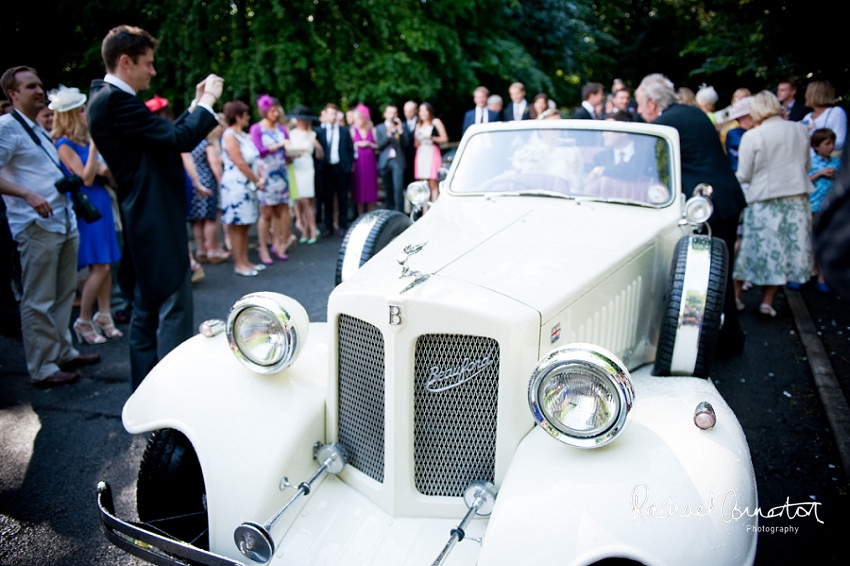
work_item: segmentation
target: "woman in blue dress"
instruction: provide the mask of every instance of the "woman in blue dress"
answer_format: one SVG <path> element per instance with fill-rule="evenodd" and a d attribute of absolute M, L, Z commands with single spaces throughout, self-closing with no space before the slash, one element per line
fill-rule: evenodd
<path fill-rule="evenodd" d="M 89 136 L 85 111 L 86 95 L 75 88 L 68 88 L 60 85 L 59 89 L 52 91 L 49 95 L 51 109 L 55 111 L 54 126 L 51 134 L 54 139 L 64 172 L 80 176 L 83 182 L 82 190 L 102 214 L 102 218 L 90 224 L 78 220 L 78 229 L 80 237 L 77 262 L 79 270 L 88 265 L 89 273 L 82 290 L 80 313 L 73 326 L 77 339 L 92 344 L 102 344 L 109 338 L 118 338 L 123 334 L 115 327 L 110 308 L 111 288 L 110 264 L 119 260 L 121 256 L 117 240 L 111 198 L 105 186 L 111 175 Z M 96 300 L 98 307 L 97 313 L 91 314 Z"/>

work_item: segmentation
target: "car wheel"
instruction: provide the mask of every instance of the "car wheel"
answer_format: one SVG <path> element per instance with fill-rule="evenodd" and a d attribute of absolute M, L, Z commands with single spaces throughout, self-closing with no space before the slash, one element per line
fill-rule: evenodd
<path fill-rule="evenodd" d="M 340 248 L 336 267 L 335 284 L 338 285 L 349 278 L 364 264 L 411 225 L 412 220 L 400 212 L 391 210 L 377 210 L 365 214 L 360 217 L 352 224 L 347 233 Z"/>
<path fill-rule="evenodd" d="M 665 313 L 662 322 L 654 371 L 654 375 L 683 375 L 701 377 L 708 377 L 721 325 L 728 260 L 727 248 L 722 240 L 700 235 L 691 235 L 682 238 L 677 244 L 670 273 Z"/>
<path fill-rule="evenodd" d="M 137 487 L 137 509 L 140 520 L 160 532 L 203 549 L 208 549 L 209 543 L 205 487 L 199 460 L 188 438 L 177 430 L 171 429 L 153 431 L 148 441 L 140 466 Z"/>

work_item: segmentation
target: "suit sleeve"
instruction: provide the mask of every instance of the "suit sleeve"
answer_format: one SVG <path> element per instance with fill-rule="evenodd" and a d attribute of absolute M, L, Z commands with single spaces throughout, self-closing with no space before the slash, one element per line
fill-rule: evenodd
<path fill-rule="evenodd" d="M 216 126 L 216 119 L 205 110 L 196 111 L 190 114 L 181 115 L 180 119 L 172 123 L 165 119 L 154 116 L 136 97 L 126 96 L 110 96 L 108 117 L 111 130 L 120 132 L 130 138 L 147 143 L 155 144 L 163 149 L 184 153 L 191 152 L 200 140 Z"/>
<path fill-rule="evenodd" d="M 390 143 L 390 137 L 387 135 L 385 127 L 376 127 L 377 148 L 379 152 L 384 150 Z"/>

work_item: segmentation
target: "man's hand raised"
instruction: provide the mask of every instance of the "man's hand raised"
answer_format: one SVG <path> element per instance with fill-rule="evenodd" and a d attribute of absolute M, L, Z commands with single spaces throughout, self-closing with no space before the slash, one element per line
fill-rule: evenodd
<path fill-rule="evenodd" d="M 196 99 L 199 103 L 211 106 L 219 99 L 222 93 L 223 89 L 224 80 L 220 77 L 214 74 L 210 74 L 206 79 L 197 85 L 196 90 Z"/>

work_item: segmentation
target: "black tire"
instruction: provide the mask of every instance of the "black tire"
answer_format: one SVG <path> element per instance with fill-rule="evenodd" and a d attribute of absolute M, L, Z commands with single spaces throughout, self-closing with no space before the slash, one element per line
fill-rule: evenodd
<path fill-rule="evenodd" d="M 728 253 L 725 244 L 722 240 L 705 236 L 692 235 L 681 238 L 677 245 L 673 258 L 665 304 L 666 308 L 661 325 L 657 354 L 653 373 L 660 376 L 669 375 L 688 375 L 699 377 L 708 377 L 713 359 L 721 325 L 726 286 L 726 279 L 728 264 Z M 679 333 L 681 308 L 684 300 L 683 292 L 689 245 L 694 238 L 701 238 L 705 242 L 710 241 L 710 261 L 708 285 L 702 319 L 699 324 L 698 349 L 693 369 L 689 372 L 673 369 L 673 353 Z"/>
<path fill-rule="evenodd" d="M 206 550 L 209 546 L 208 520 L 204 479 L 198 457 L 186 436 L 174 429 L 161 429 L 153 432 L 148 441 L 140 466 L 137 487 L 137 509 L 140 520 L 164 534 Z"/>
<path fill-rule="evenodd" d="M 335 276 L 335 285 L 339 285 L 343 280 L 343 266 L 348 256 L 359 254 L 358 269 L 410 226 L 412 222 L 409 217 L 398 211 L 382 209 L 373 211 L 360 216 L 349 228 L 339 250 Z M 363 231 L 363 226 L 372 226 L 364 236 Z M 348 258 L 352 261 L 357 258 Z"/>

